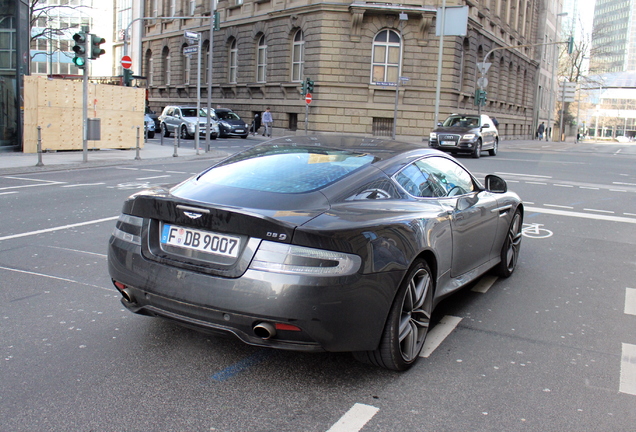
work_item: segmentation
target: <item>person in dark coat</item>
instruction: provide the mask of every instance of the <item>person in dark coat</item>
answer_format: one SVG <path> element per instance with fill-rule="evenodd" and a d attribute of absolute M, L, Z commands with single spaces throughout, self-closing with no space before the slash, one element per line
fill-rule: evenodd
<path fill-rule="evenodd" d="M 255 114 L 254 119 L 252 123 L 252 135 L 256 135 L 261 126 L 261 118 L 259 114 L 257 114 L 259 113 Z"/>

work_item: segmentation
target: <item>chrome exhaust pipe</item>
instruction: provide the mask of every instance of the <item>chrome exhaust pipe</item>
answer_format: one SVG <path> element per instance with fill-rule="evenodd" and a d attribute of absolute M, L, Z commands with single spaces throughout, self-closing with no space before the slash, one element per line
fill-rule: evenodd
<path fill-rule="evenodd" d="M 276 330 L 274 326 L 270 323 L 262 322 L 253 327 L 253 331 L 256 336 L 261 338 L 264 340 L 268 340 L 276 335 Z"/>
<path fill-rule="evenodd" d="M 136 301 L 130 290 L 126 289 L 121 289 L 120 292 L 125 301 L 129 303 L 136 303 Z"/>

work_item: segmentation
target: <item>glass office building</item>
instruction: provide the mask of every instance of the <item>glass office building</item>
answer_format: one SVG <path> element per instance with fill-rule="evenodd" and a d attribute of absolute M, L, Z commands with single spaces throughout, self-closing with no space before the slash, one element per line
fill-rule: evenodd
<path fill-rule="evenodd" d="M 17 150 L 22 150 L 22 110 L 23 76 L 29 73 L 29 36 L 28 32 L 29 26 L 29 7 L 26 0 L 0 0 L 0 151 Z"/>

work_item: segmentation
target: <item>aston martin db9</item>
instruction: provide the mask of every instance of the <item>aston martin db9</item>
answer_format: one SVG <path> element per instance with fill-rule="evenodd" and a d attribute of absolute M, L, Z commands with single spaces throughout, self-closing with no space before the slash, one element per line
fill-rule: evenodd
<path fill-rule="evenodd" d="M 433 308 L 445 297 L 490 271 L 504 278 L 512 274 L 518 261 L 524 207 L 518 195 L 508 191 L 504 179 L 488 174 L 483 184 L 449 154 L 400 142 L 359 137 L 307 136 L 274 139 L 234 155 L 173 187 L 157 187 L 134 194 L 126 200 L 108 245 L 108 269 L 125 307 L 136 313 L 165 318 L 199 329 L 231 333 L 247 344 L 292 350 L 350 352 L 359 360 L 393 370 L 406 370 L 417 360 L 428 332 Z"/>

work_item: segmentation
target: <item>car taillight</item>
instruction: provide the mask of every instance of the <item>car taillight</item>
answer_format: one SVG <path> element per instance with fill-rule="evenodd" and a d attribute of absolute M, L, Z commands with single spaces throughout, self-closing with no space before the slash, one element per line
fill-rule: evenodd
<path fill-rule="evenodd" d="M 250 269 L 270 272 L 301 275 L 322 276 L 341 276 L 355 274 L 361 266 L 361 258 L 356 255 L 338 252 L 266 241 L 262 241 L 250 266 Z"/>
<path fill-rule="evenodd" d="M 112 233 L 113 236 L 124 241 L 139 245 L 141 245 L 141 230 L 143 222 L 143 218 L 138 217 L 125 214 L 121 214 Z"/>

